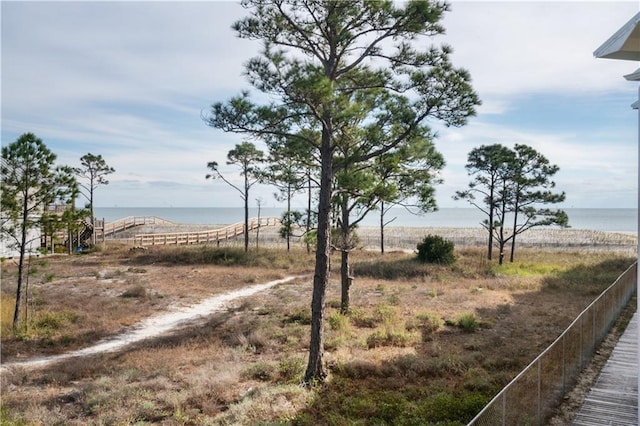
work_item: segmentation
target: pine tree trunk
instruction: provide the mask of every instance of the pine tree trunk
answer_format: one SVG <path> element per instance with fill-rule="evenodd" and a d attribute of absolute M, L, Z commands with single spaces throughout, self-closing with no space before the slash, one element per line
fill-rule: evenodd
<path fill-rule="evenodd" d="M 288 221 L 287 225 L 288 227 L 286 239 L 287 248 L 287 252 L 290 252 L 290 247 L 291 231 L 292 227 L 291 220 L 291 200 L 292 196 L 291 191 L 291 186 L 292 185 L 288 184 L 287 201 L 287 209 Z"/>
<path fill-rule="evenodd" d="M 494 210 L 494 203 L 493 199 L 494 195 L 493 185 L 490 190 L 489 221 L 489 228 L 488 251 L 488 260 L 492 260 L 493 233 Z"/>
<path fill-rule="evenodd" d="M 308 236 L 311 230 L 311 218 L 312 196 L 312 187 L 311 176 L 309 172 L 308 177 L 308 192 L 307 207 L 306 230 L 306 235 Z M 307 253 L 311 253 L 311 246 L 308 238 L 306 238 L 306 245 Z"/>
<path fill-rule="evenodd" d="M 349 251 L 345 249 L 346 250 L 342 250 L 341 257 L 341 311 L 340 309 L 341 314 L 345 315 L 349 312 L 350 306 L 350 289 L 353 279 L 350 275 L 349 255 Z"/>
<path fill-rule="evenodd" d="M 385 251 L 384 246 L 384 202 L 381 202 L 380 221 L 380 246 L 381 254 L 384 254 Z"/>
<path fill-rule="evenodd" d="M 514 215 L 513 230 L 511 245 L 510 260 L 511 264 L 512 263 L 514 262 L 514 258 L 516 239 L 517 222 L 518 210 L 518 205 L 516 204 Z"/>
<path fill-rule="evenodd" d="M 318 220 L 316 257 L 311 308 L 312 312 L 309 360 L 304 380 L 307 385 L 317 381 L 324 381 L 326 374 L 323 363 L 323 356 L 324 346 L 323 342 L 324 324 L 324 316 L 326 293 L 329 280 L 330 238 L 330 225 L 331 197 L 333 185 L 333 163 L 331 147 L 331 131 L 325 123 L 322 134 L 321 157 L 321 181 L 318 208 Z"/>
<path fill-rule="evenodd" d="M 94 248 L 96 244 L 95 222 L 94 211 L 94 196 L 93 181 L 91 182 L 90 199 L 90 210 L 92 231 L 91 236 L 91 243 Z"/>
<path fill-rule="evenodd" d="M 22 216 L 21 233 L 20 251 L 18 269 L 16 300 L 13 322 L 13 330 L 18 331 L 20 322 L 23 293 L 22 284 L 23 286 L 24 269 L 27 235 L 28 228 L 27 224 L 28 218 L 28 207 L 27 203 L 28 197 L 24 196 Z"/>
<path fill-rule="evenodd" d="M 350 299 L 349 294 L 352 281 L 350 276 L 349 253 L 349 238 L 350 230 L 349 213 L 347 203 L 347 197 L 345 196 L 342 201 L 341 212 L 341 275 L 341 314 L 348 314 L 350 306 Z"/>
<path fill-rule="evenodd" d="M 248 176 L 245 170 L 244 177 L 245 181 L 244 190 L 244 251 L 248 253 L 249 241 L 249 214 L 248 201 L 249 195 L 248 180 Z"/>
<path fill-rule="evenodd" d="M 504 248 L 505 244 L 504 237 L 504 228 L 501 224 L 500 230 L 499 247 L 499 264 L 501 265 L 503 264 L 504 256 Z"/>

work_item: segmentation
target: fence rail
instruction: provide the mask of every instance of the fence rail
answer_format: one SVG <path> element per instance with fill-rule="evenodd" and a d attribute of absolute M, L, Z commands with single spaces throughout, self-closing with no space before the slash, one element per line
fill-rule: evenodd
<path fill-rule="evenodd" d="M 631 298 L 637 286 L 637 261 L 590 304 L 553 343 L 517 376 L 470 422 L 467 426 L 526 425 L 542 425 L 546 422 L 567 391 L 575 385 L 577 377 L 607 334 L 611 327 Z"/>
<path fill-rule="evenodd" d="M 200 231 L 167 233 L 137 234 L 133 237 L 135 245 L 140 246 L 169 245 L 197 244 L 214 243 L 233 238 L 244 234 L 244 222 L 241 222 L 218 229 Z M 275 226 L 280 223 L 279 219 L 275 217 L 258 218 L 250 219 L 248 225 L 248 232 L 264 227 L 271 226 Z"/>

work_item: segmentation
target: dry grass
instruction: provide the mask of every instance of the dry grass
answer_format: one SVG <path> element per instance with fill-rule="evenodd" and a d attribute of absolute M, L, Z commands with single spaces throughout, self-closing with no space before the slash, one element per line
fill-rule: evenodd
<path fill-rule="evenodd" d="M 158 247 L 143 253 L 132 253 L 123 247 L 117 246 L 107 253 L 98 252 L 79 256 L 56 256 L 33 260 L 29 276 L 29 303 L 24 310 L 28 318 L 27 326 L 19 336 L 12 336 L 10 328 L 15 302 L 16 266 L 8 261 L 3 267 L 3 282 L 0 302 L 3 308 L 0 327 L 3 331 L 2 357 L 4 361 L 20 356 L 26 357 L 59 353 L 82 347 L 99 339 L 118 332 L 153 314 L 174 306 L 186 306 L 213 295 L 292 274 L 308 271 L 310 255 L 298 252 L 279 256 L 265 250 L 257 256 L 248 256 L 241 250 L 220 250 L 213 248 L 188 247 L 179 249 Z M 65 310 L 74 313 L 76 319 L 73 323 L 58 327 L 38 327 L 53 311 Z M 231 266 L 225 266 L 230 259 L 236 259 Z M 280 265 L 270 259 L 278 257 Z M 252 262 L 258 266 L 247 265 Z"/>
<path fill-rule="evenodd" d="M 485 260 L 481 249 L 458 250 L 458 261 L 452 266 L 417 265 L 408 254 L 354 252 L 355 283 L 351 291 L 352 310 L 348 316 L 339 315 L 339 274 L 333 273 L 326 311 L 325 345 L 330 381 L 308 391 L 299 386 L 306 362 L 312 285 L 310 281 L 285 283 L 237 303 L 233 308 L 159 338 L 133 345 L 118 353 L 98 355 L 32 371 L 13 369 L 2 374 L 2 424 L 194 424 L 238 425 L 267 423 L 290 424 L 424 424 L 440 422 L 463 425 L 491 396 L 554 339 L 587 304 L 635 259 L 611 253 L 520 251 L 520 262 L 499 267 Z M 32 277 L 32 300 L 39 299 L 28 333 L 17 336 L 2 332 L 2 361 L 59 352 L 87 345 L 168 307 L 193 303 L 210 295 L 296 273 L 308 272 L 314 260 L 304 252 L 261 251 L 246 258 L 234 251 L 223 253 L 192 248 L 156 250 L 133 254 L 124 249 L 80 256 L 46 258 Z M 14 266 L 3 265 L 3 306 L 14 290 Z"/>

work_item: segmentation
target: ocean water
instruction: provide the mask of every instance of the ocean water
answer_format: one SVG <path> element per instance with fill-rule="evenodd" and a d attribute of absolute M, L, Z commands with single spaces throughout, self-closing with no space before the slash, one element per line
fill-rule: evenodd
<path fill-rule="evenodd" d="M 95 207 L 95 216 L 108 222 L 131 216 L 154 216 L 178 223 L 185 224 L 230 224 L 243 221 L 243 208 L 184 208 L 162 207 L 158 208 L 146 207 L 133 208 L 129 207 Z M 396 219 L 387 226 L 410 227 L 481 227 L 480 223 L 487 217 L 478 210 L 471 208 L 443 208 L 436 212 L 419 215 L 414 215 L 401 208 L 394 208 L 385 217 L 385 221 Z M 569 217 L 569 224 L 572 229 L 583 229 L 609 231 L 630 232 L 637 233 L 637 209 L 596 209 L 565 209 Z M 363 226 L 379 226 L 380 221 L 379 212 L 373 211 L 359 224 Z M 280 217 L 285 208 L 261 208 L 260 217 Z M 257 208 L 251 208 L 249 217 L 258 217 Z"/>

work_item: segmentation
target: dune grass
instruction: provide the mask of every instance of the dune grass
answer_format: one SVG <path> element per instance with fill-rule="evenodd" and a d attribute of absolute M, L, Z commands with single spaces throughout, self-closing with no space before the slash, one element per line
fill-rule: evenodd
<path fill-rule="evenodd" d="M 15 305 L 16 301 L 15 296 L 10 295 L 0 291 L 0 333 L 5 336 L 7 333 L 11 333 L 12 325 L 15 309 Z"/>
<path fill-rule="evenodd" d="M 488 400 L 562 331 L 577 313 L 636 259 L 612 253 L 521 251 L 519 262 L 500 266 L 485 259 L 483 249 L 457 250 L 454 265 L 426 265 L 415 261 L 411 254 L 353 252 L 352 308 L 348 315 L 340 315 L 339 273 L 334 270 L 327 295 L 325 345 L 329 381 L 307 390 L 299 386 L 305 366 L 309 337 L 311 280 L 287 283 L 239 302 L 229 309 L 167 335 L 128 348 L 119 353 L 94 356 L 33 371 L 17 369 L 2 374 L 2 424 L 199 424 L 224 425 L 279 424 L 313 425 L 320 424 L 465 424 Z M 150 314 L 173 303 L 187 303 L 232 285 L 243 286 L 294 271 L 309 271 L 312 255 L 263 250 L 245 255 L 237 250 L 187 247 L 130 254 L 125 250 L 49 261 L 34 279 L 42 300 L 39 333 L 49 332 L 52 343 L 63 330 L 71 338 L 86 339 L 81 323 L 95 321 L 109 331 L 135 321 L 136 313 Z M 43 339 L 30 336 L 10 343 L 21 352 Z M 79 278 L 63 278 L 71 260 Z M 3 286 L 3 301 L 12 298 Z M 55 274 L 49 282 L 43 277 Z"/>

